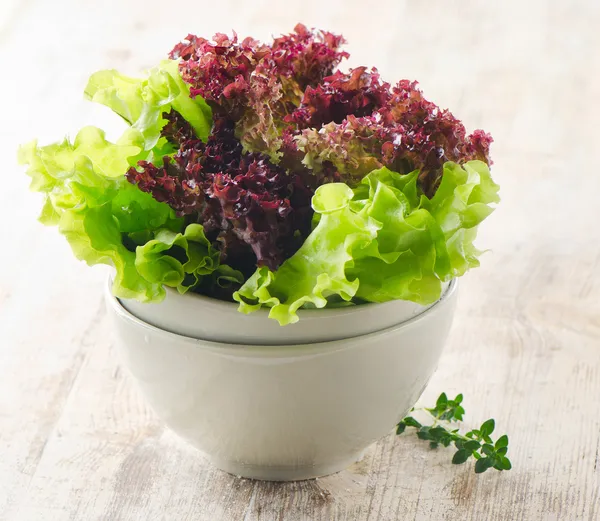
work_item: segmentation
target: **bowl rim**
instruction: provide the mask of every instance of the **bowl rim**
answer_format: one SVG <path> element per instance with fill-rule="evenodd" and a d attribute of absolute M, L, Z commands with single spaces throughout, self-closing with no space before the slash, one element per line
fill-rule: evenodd
<path fill-rule="evenodd" d="M 302 308 L 298 310 L 304 316 L 310 319 L 315 319 L 317 314 L 319 319 L 330 317 L 334 317 L 356 313 L 367 308 L 372 309 L 378 306 L 391 305 L 402 300 L 399 299 L 382 302 L 366 302 L 358 304 L 343 306 L 326 308 Z M 237 302 L 230 302 L 213 298 L 193 292 L 188 292 L 184 294 L 180 294 L 175 288 L 165 287 L 166 293 L 165 302 L 167 298 L 174 299 L 191 299 L 204 305 L 230 312 L 238 313 L 238 308 L 240 304 Z M 270 310 L 269 308 L 261 308 L 252 312 L 252 315 L 268 317 Z M 430 307 L 436 303 L 425 305 L 419 304 L 411 301 L 402 301 L 426 308 Z M 442 292 L 441 299 L 449 288 L 449 284 L 442 288 Z"/>
<path fill-rule="evenodd" d="M 118 318 L 132 323 L 155 336 L 176 339 L 180 342 L 193 345 L 198 348 L 214 351 L 224 355 L 225 351 L 238 355 L 267 355 L 271 357 L 276 354 L 280 357 L 297 357 L 299 348 L 305 354 L 314 354 L 314 352 L 330 352 L 358 345 L 375 337 L 382 337 L 394 334 L 399 330 L 413 327 L 432 313 L 436 312 L 453 300 L 457 289 L 458 283 L 456 278 L 451 280 L 446 290 L 439 299 L 422 312 L 408 319 L 390 327 L 378 331 L 336 340 L 294 344 L 271 345 L 257 344 L 244 344 L 221 342 L 192 337 L 172 332 L 150 324 L 140 319 L 127 310 L 119 300 L 112 294 L 110 280 L 106 283 L 105 294 L 107 304 Z"/>
<path fill-rule="evenodd" d="M 422 313 L 437 303 L 439 299 L 433 303 L 424 305 L 411 301 L 397 299 L 384 302 L 365 302 L 360 304 L 328 308 L 303 308 L 299 310 L 304 317 L 309 320 L 322 319 L 351 315 L 368 309 L 372 311 L 379 306 L 392 306 L 396 303 L 408 303 L 417 307 L 421 307 L 417 314 Z M 221 309 L 225 312 L 238 315 L 239 302 L 230 302 L 210 297 L 192 292 L 188 292 L 184 294 L 179 293 L 174 287 L 163 286 L 166 292 L 166 298 L 156 304 L 162 304 L 175 299 L 180 302 L 183 300 L 193 300 L 189 305 L 192 306 L 199 303 L 199 307 L 208 306 L 217 310 Z M 269 318 L 270 308 L 261 308 L 252 312 L 253 316 Z M 440 300 L 449 289 L 451 282 L 458 280 L 455 278 L 448 282 L 442 282 L 442 291 Z M 114 278 L 112 272 L 108 278 L 108 284 L 111 285 Z M 123 300 L 137 304 L 134 299 L 121 299 L 117 297 L 120 302 Z M 150 305 L 153 303 L 139 303 L 143 305 Z M 127 310 L 127 305 L 122 306 Z"/>

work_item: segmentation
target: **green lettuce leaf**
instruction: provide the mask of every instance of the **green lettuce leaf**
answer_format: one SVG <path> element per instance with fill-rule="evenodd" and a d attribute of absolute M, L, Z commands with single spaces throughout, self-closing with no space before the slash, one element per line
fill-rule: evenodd
<path fill-rule="evenodd" d="M 213 247 L 205 235 L 201 224 L 189 224 L 183 233 L 177 233 L 167 229 L 157 230 L 155 238 L 136 248 L 136 268 L 145 279 L 151 282 L 176 288 L 182 295 L 198 284 L 203 276 L 212 274 L 219 266 L 219 260 L 220 252 Z"/>
<path fill-rule="evenodd" d="M 260 267 L 234 296 L 242 312 L 248 313 L 264 307 L 270 308 L 270 316 L 283 325 L 298 321 L 297 309 L 310 306 L 320 308 L 332 303 L 359 301 L 383 302 L 395 299 L 411 300 L 423 304 L 432 303 L 440 297 L 443 283 L 463 274 L 470 268 L 479 265 L 478 257 L 480 253 L 473 244 L 477 225 L 494 210 L 489 204 L 498 202 L 498 186 L 492 181 L 487 165 L 480 161 L 471 161 L 462 166 L 452 163 L 445 163 L 441 184 L 431 200 L 419 193 L 417 186 L 418 170 L 404 176 L 384 168 L 369 173 L 355 190 L 341 183 L 323 185 L 317 189 L 312 204 L 318 216 L 314 230 L 296 254 L 289 259 L 275 272 Z"/>
<path fill-rule="evenodd" d="M 174 212 L 168 205 L 159 202 L 129 183 L 124 176 L 131 158 L 141 153 L 140 147 L 129 142 L 126 135 L 116 143 L 107 142 L 102 131 L 93 127 L 86 127 L 79 132 L 72 143 L 66 139 L 61 143 L 40 147 L 34 141 L 18 150 L 20 163 L 29 165 L 27 172 L 32 179 L 31 189 L 45 194 L 45 201 L 40 218 L 41 222 L 48 225 L 56 225 L 69 242 L 76 257 L 90 264 L 108 264 L 117 269 L 112 290 L 117 297 L 134 298 L 144 301 L 159 301 L 164 295 L 164 289 L 160 284 L 146 279 L 136 270 L 135 236 L 150 231 L 164 228 L 177 230 L 183 226 L 183 220 L 176 218 Z"/>
<path fill-rule="evenodd" d="M 225 289 L 229 289 L 233 287 L 240 287 L 244 281 L 244 275 L 239 271 L 225 264 L 220 264 L 215 272 L 213 272 L 213 277 L 212 281 L 220 288 Z"/>
<path fill-rule="evenodd" d="M 206 141 L 212 126 L 212 114 L 210 108 L 200 96 L 191 99 L 188 85 L 182 80 L 178 70 L 178 62 L 174 60 L 164 60 L 156 67 L 150 70 L 147 78 L 139 79 L 126 76 L 115 70 L 105 70 L 97 72 L 91 76 L 85 89 L 85 95 L 88 99 L 106 105 L 123 118 L 130 126 L 127 132 L 128 139 L 141 144 L 145 151 L 156 149 L 153 156 L 158 158 L 167 153 L 174 151 L 160 133 L 166 122 L 161 115 L 173 109 L 180 113 L 194 129 L 199 139 Z"/>
<path fill-rule="evenodd" d="M 352 211 L 350 202 L 354 194 L 348 186 L 342 183 L 331 183 L 318 188 L 312 202 L 314 210 L 320 214 L 320 220 L 316 228 L 309 236 L 296 254 L 282 264 L 276 273 L 265 267 L 260 267 L 233 297 L 240 303 L 240 311 L 249 312 L 258 309 L 264 305 L 271 308 L 269 316 L 284 324 L 298 320 L 296 311 L 302 306 L 311 305 L 318 308 L 325 307 L 331 295 L 338 295 L 343 301 L 348 301 L 355 295 L 359 285 L 358 280 L 348 280 L 345 270 L 347 265 L 352 263 L 354 252 L 369 245 L 376 237 L 378 224 L 366 215 Z"/>
<path fill-rule="evenodd" d="M 66 140 L 40 148 L 35 140 L 19 149 L 20 163 L 29 165 L 27 172 L 31 179 L 31 189 L 45 194 L 45 200 L 39 220 L 46 225 L 56 225 L 69 242 L 76 257 L 90 264 L 108 264 L 116 269 L 112 292 L 118 297 L 137 299 L 141 301 L 158 301 L 166 295 L 163 285 L 172 285 L 174 269 L 178 263 L 183 275 L 176 285 L 181 292 L 196 284 L 201 276 L 218 269 L 218 255 L 205 238 L 200 225 L 189 227 L 182 234 L 183 222 L 167 204 L 159 202 L 126 180 L 125 172 L 140 160 L 155 161 L 175 150 L 160 134 L 165 122 L 163 113 L 174 109 L 188 121 L 201 139 L 206 140 L 212 124 L 211 110 L 201 98 L 190 99 L 188 88 L 179 75 L 177 61 L 167 60 L 150 71 L 147 78 L 136 79 L 125 76 L 113 70 L 96 72 L 90 79 L 85 91 L 86 97 L 109 107 L 123 118 L 130 126 L 116 143 L 108 142 L 102 130 L 91 126 L 83 128 L 72 141 Z M 190 257 L 182 263 L 167 253 L 160 254 L 160 263 L 151 254 L 159 256 L 160 243 L 169 243 L 173 252 L 183 252 Z M 238 277 L 221 269 L 218 277 Z"/>

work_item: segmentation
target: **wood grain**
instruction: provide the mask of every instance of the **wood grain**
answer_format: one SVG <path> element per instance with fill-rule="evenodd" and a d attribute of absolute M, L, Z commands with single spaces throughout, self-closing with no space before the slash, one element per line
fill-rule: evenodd
<path fill-rule="evenodd" d="M 594 0 L 554 1 L 383 0 L 375 4 L 341 0 L 282 3 L 271 1 L 176 2 L 43 0 L 6 0 L 0 12 L 0 97 L 3 101 L 0 135 L 6 154 L 0 194 L 2 254 L 0 258 L 0 519 L 8 521 L 125 520 L 361 521 L 370 520 L 527 521 L 600 520 L 600 178 L 596 171 L 600 109 L 600 4 Z M 475 475 L 471 466 L 451 466 L 448 451 L 432 451 L 411 436 L 388 436 L 370 449 L 362 461 L 340 474 L 317 480 L 286 484 L 251 482 L 219 472 L 164 428 L 145 404 L 115 353 L 101 298 L 104 271 L 77 264 L 61 237 L 35 222 L 40 199 L 27 191 L 27 181 L 12 156 L 17 144 L 36 136 L 47 142 L 90 122 L 117 132 L 118 124 L 109 112 L 80 100 L 85 80 L 94 69 L 116 67 L 132 74 L 157 62 L 187 31 L 204 35 L 231 30 L 263 37 L 290 30 L 297 21 L 345 33 L 353 57 L 350 65 L 374 64 L 386 79 L 418 78 L 427 95 L 463 118 L 469 128 L 483 127 L 494 135 L 494 175 L 502 187 L 503 204 L 482 228 L 479 245 L 494 249 L 483 257 L 482 267 L 463 278 L 457 319 L 439 369 L 422 399 L 429 402 L 441 390 L 465 393 L 468 427 L 492 416 L 511 439 L 512 472 Z"/>

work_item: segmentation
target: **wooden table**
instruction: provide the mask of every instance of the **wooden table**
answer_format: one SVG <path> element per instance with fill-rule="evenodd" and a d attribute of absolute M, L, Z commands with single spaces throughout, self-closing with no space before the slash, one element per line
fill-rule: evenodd
<path fill-rule="evenodd" d="M 0 179 L 1 244 L 0 274 L 0 519 L 8 521 L 178 520 L 353 520 L 594 521 L 600 519 L 600 220 L 599 126 L 600 116 L 600 3 L 595 0 L 428 1 L 384 0 L 377 2 L 330 0 L 279 3 L 272 1 L 169 2 L 133 0 L 77 1 L 3 0 L 0 15 L 0 131 L 4 163 Z M 13 158 L 17 144 L 38 135 L 45 143 L 90 122 L 117 131 L 116 119 L 108 111 L 81 100 L 87 75 L 98 69 L 115 67 L 132 74 L 157 62 L 188 30 L 203 35 L 232 30 L 261 37 L 288 31 L 299 21 L 345 33 L 353 65 L 376 65 L 386 79 L 417 78 L 428 96 L 461 117 L 470 129 L 483 127 L 495 136 L 493 174 L 502 187 L 503 203 L 481 230 L 479 245 L 493 250 L 483 257 L 482 267 L 464 277 L 456 320 L 441 364 L 422 400 L 429 402 L 441 391 L 464 393 L 468 428 L 492 415 L 510 437 L 513 471 L 475 475 L 471 464 L 453 467 L 449 450 L 432 451 L 412 435 L 386 437 L 368 451 L 364 461 L 342 473 L 318 480 L 290 484 L 263 483 L 235 478 L 212 468 L 192 449 L 163 428 L 118 362 L 102 299 L 104 269 L 90 269 L 74 260 L 64 239 L 35 222 L 41 199 L 27 191 L 28 181 Z"/>

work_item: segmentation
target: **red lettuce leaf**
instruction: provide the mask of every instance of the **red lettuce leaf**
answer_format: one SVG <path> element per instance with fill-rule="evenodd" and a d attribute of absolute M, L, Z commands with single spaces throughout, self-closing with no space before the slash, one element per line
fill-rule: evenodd
<path fill-rule="evenodd" d="M 161 135 L 167 139 L 172 144 L 178 147 L 182 145 L 185 142 L 197 139 L 195 132 L 190 123 L 182 117 L 180 113 L 172 109 L 167 113 L 163 113 L 163 119 L 167 121 L 165 125 L 161 130 Z"/>
<path fill-rule="evenodd" d="M 307 86 L 300 106 L 293 114 L 285 119 L 298 124 L 300 128 L 318 128 L 330 122 L 341 123 L 349 114 L 357 117 L 370 116 L 377 110 L 387 104 L 390 97 L 389 84 L 381 83 L 379 75 L 376 69 L 368 73 L 366 67 L 358 67 L 346 74 L 339 72 L 325 78 L 322 83 L 314 87 Z"/>
<path fill-rule="evenodd" d="M 309 30 L 299 23 L 292 34 L 281 36 L 267 46 L 253 39 L 217 34 L 212 41 L 190 35 L 173 49 L 171 58 L 180 58 L 180 74 L 190 86 L 190 96 L 202 96 L 211 106 L 217 123 L 206 145 L 197 140 L 191 128 L 175 113 L 168 113 L 163 135 L 180 150 L 160 166 L 141 163 L 127 174 L 130 180 L 192 221 L 201 222 L 211 237 L 220 243 L 224 257 L 257 263 L 274 269 L 293 253 L 310 231 L 310 196 L 320 184 L 341 181 L 353 186 L 373 170 L 386 167 L 402 175 L 419 169 L 419 189 L 431 198 L 440 184 L 444 163 L 451 161 L 461 164 L 476 158 L 490 164 L 489 151 L 491 136 L 479 130 L 468 136 L 462 123 L 450 113 L 424 98 L 416 83 L 403 80 L 393 87 L 381 80 L 377 70 L 358 67 L 345 73 L 335 69 L 348 54 L 339 50 L 344 38 L 327 32 Z"/>
<path fill-rule="evenodd" d="M 159 201 L 168 203 L 179 216 L 186 216 L 189 221 L 203 224 L 206 235 L 220 244 L 223 262 L 246 273 L 252 273 L 257 265 L 275 269 L 298 249 L 310 231 L 312 212 L 310 201 L 314 188 L 299 174 L 288 175 L 282 168 L 272 164 L 265 155 L 243 153 L 241 143 L 234 137 L 234 124 L 221 118 L 215 122 L 215 126 L 206 144 L 194 139 L 185 140 L 173 157 L 166 156 L 161 167 L 143 161 L 127 172 L 127 179 Z"/>
<path fill-rule="evenodd" d="M 250 88 L 249 82 L 251 74 L 262 58 L 270 52 L 270 48 L 251 38 L 246 38 L 240 43 L 236 34 L 231 38 L 218 32 L 214 37 L 214 43 L 206 39 L 192 35 L 188 35 L 185 41 L 175 46 L 170 55 L 171 59 L 181 58 L 179 67 L 182 77 L 190 86 L 190 93 L 192 97 L 200 96 L 211 105 L 235 120 L 242 114 L 246 103 L 245 97 Z"/>
<path fill-rule="evenodd" d="M 338 50 L 344 42 L 342 37 L 326 32 L 309 30 L 299 23 L 292 34 L 279 37 L 269 46 L 248 37 L 239 43 L 236 33 L 230 38 L 222 34 L 214 35 L 214 42 L 190 35 L 171 52 L 171 58 L 181 58 L 180 69 L 183 78 L 190 86 L 190 92 L 193 97 L 200 95 L 208 102 L 215 113 L 237 123 L 236 134 L 246 150 L 265 153 L 276 163 L 280 161 L 281 135 L 288 125 L 284 119 L 298 107 L 307 87 L 319 85 L 348 54 Z"/>
<path fill-rule="evenodd" d="M 310 86 L 315 86 L 332 73 L 342 59 L 349 57 L 349 53 L 338 50 L 345 42 L 342 36 L 323 31 L 310 31 L 302 24 L 297 24 L 293 33 L 276 38 L 271 46 L 272 53 L 267 57 L 274 65 L 274 69 L 283 85 L 286 96 L 297 97 L 294 101 L 295 106 L 299 103 L 305 89 Z"/>
<path fill-rule="evenodd" d="M 342 79 L 341 75 L 312 91 L 308 89 L 303 103 L 293 116 L 301 128 L 287 137 L 286 149 L 296 160 L 300 155 L 289 142 L 294 139 L 297 149 L 304 153 L 303 163 L 316 171 L 333 164 L 350 183 L 357 181 L 375 169 L 384 166 L 402 174 L 420 169 L 419 186 L 426 195 L 433 196 L 441 178 L 443 164 L 448 161 L 463 163 L 476 159 L 491 164 L 489 150 L 492 139 L 490 135 L 479 130 L 468 136 L 463 124 L 448 111 L 425 99 L 415 82 L 402 81 L 390 91 L 388 84 L 380 84 L 377 77 L 364 78 L 364 68 L 353 70 L 357 77 L 353 88 L 348 87 L 350 75 L 345 83 L 337 81 Z M 359 77 L 357 70 L 363 71 Z"/>

